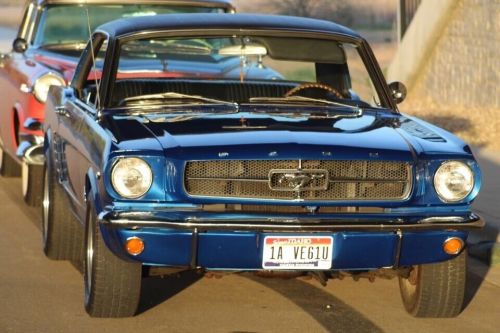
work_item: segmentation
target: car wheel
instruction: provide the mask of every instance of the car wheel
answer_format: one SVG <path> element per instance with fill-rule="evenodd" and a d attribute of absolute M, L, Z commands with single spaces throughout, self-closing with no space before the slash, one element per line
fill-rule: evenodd
<path fill-rule="evenodd" d="M 30 165 L 23 161 L 22 168 L 22 192 L 24 200 L 29 206 L 34 206 L 38 207 L 41 206 L 43 194 L 42 190 L 43 182 L 43 165 Z"/>
<path fill-rule="evenodd" d="M 42 224 L 44 253 L 51 259 L 58 260 L 68 260 L 83 261 L 83 230 L 69 210 L 69 203 L 67 198 L 58 182 L 49 158 L 48 157 L 44 167 L 43 178 Z"/>
<path fill-rule="evenodd" d="M 16 177 L 20 176 L 21 172 L 21 170 L 19 166 L 13 158 L 3 150 L 2 146 L 0 146 L 0 175 L 4 177 Z"/>
<path fill-rule="evenodd" d="M 413 266 L 408 278 L 399 277 L 399 283 L 402 299 L 407 312 L 415 317 L 444 318 L 457 316 L 462 310 L 465 290 L 466 276 L 466 264 L 467 252 L 465 249 L 462 253 L 453 259 L 443 262 L 432 264 Z"/>
<path fill-rule="evenodd" d="M 109 250 L 105 244 L 98 224 L 94 207 L 90 198 L 87 202 L 87 219 L 85 237 L 86 250 L 84 264 L 85 309 L 90 316 L 95 317 L 127 317 L 132 316 L 136 313 L 140 298 L 140 294 L 142 273 L 142 266 L 140 263 L 128 262 L 117 257 Z"/>

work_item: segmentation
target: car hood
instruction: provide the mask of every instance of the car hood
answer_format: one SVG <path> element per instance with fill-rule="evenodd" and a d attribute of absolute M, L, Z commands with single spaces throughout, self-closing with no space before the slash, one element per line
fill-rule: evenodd
<path fill-rule="evenodd" d="M 115 139 L 119 142 L 120 150 L 134 150 L 138 145 L 139 140 L 156 138 L 168 158 L 179 159 L 196 159 L 205 160 L 225 158 L 230 159 L 260 159 L 279 158 L 286 159 L 313 158 L 402 160 L 411 161 L 416 158 L 415 151 L 421 149 L 417 143 L 412 143 L 411 135 L 401 134 L 400 115 L 384 112 L 365 112 L 361 117 L 331 119 L 320 117 L 313 119 L 305 115 L 264 114 L 249 112 L 241 112 L 232 114 L 189 115 L 167 116 L 159 114 L 128 117 L 114 116 Z"/>
<path fill-rule="evenodd" d="M 57 53 L 43 50 L 39 50 L 34 56 L 34 60 L 44 65 L 48 68 L 62 74 L 66 82 L 70 82 L 72 78 L 79 59 L 79 54 L 74 52 L 73 51 L 74 55 L 66 55 L 61 53 Z"/>

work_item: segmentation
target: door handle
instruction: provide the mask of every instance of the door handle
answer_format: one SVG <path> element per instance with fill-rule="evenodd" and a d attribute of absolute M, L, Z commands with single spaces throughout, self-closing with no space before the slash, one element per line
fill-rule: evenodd
<path fill-rule="evenodd" d="M 65 106 L 56 106 L 55 109 L 55 113 L 61 116 L 70 117 L 70 113 L 68 111 Z"/>

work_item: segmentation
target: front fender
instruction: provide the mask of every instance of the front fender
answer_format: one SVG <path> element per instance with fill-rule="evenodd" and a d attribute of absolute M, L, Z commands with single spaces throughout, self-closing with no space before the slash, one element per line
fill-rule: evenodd
<path fill-rule="evenodd" d="M 91 200 L 95 209 L 96 214 L 99 216 L 103 211 L 103 207 L 100 194 L 99 193 L 98 176 L 96 172 L 91 168 L 87 171 L 86 175 L 84 192 L 86 200 Z"/>
<path fill-rule="evenodd" d="M 102 198 L 99 192 L 99 181 L 100 177 L 93 169 L 89 169 L 86 176 L 85 187 L 85 197 L 87 201 L 91 200 L 91 203 L 86 205 L 88 207 L 92 205 L 95 211 L 97 221 L 102 221 L 102 216 L 108 212 L 103 209 Z M 120 235 L 106 227 L 103 223 L 98 223 L 103 240 L 106 245 L 112 252 L 123 260 L 132 261 L 124 252 L 121 246 Z M 85 220 L 86 223 L 89 223 Z"/>
<path fill-rule="evenodd" d="M 52 142 L 53 138 L 52 137 L 52 131 L 49 129 L 47 129 L 44 134 L 43 151 L 44 156 L 47 157 L 50 150 L 50 146 Z"/>

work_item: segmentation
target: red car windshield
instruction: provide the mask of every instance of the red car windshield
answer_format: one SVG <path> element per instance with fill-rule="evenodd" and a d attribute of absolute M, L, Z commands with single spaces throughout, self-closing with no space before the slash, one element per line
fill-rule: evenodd
<path fill-rule="evenodd" d="M 224 12 L 224 8 L 180 5 L 160 4 L 90 4 L 86 5 L 76 4 L 71 5 L 50 5 L 45 7 L 40 18 L 36 35 L 33 44 L 38 47 L 49 47 L 54 46 L 61 49 L 67 46 L 71 49 L 82 49 L 86 44 L 89 38 L 89 30 L 92 31 L 100 25 L 110 21 L 122 18 L 141 16 L 151 16 L 163 14 L 178 13 L 220 13 Z M 87 11 L 90 22 L 90 30 L 88 26 Z"/>

